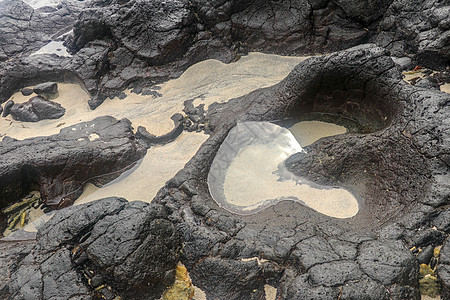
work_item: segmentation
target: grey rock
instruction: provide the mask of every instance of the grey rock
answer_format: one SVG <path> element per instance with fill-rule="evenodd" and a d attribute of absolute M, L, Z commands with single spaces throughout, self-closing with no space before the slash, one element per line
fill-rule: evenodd
<path fill-rule="evenodd" d="M 9 287 L 11 299 L 73 299 L 93 299 L 94 285 L 89 285 L 85 282 L 98 281 L 98 277 L 103 277 L 108 295 L 113 297 L 119 295 L 128 299 L 152 299 L 159 299 L 164 289 L 172 283 L 181 244 L 174 226 L 168 219 L 162 207 L 141 202 L 130 203 L 120 198 L 107 198 L 82 205 L 68 208 L 59 212 L 42 228 L 38 231 L 37 244 L 27 257 L 18 263 L 17 268 L 13 273 Z M 74 263 L 80 255 L 87 254 L 87 259 L 81 264 Z M 102 288 L 96 290 L 103 293 Z"/>
<path fill-rule="evenodd" d="M 316 266 L 311 267 L 309 271 L 309 277 L 311 281 L 314 285 L 319 285 L 329 287 L 343 285 L 348 281 L 356 280 L 361 278 L 362 274 L 357 263 L 348 261 L 333 261 L 326 263 L 320 264 Z"/>
<path fill-rule="evenodd" d="M 34 93 L 35 93 L 46 100 L 50 100 L 54 99 L 58 97 L 58 86 L 56 82 L 45 82 L 47 83 L 43 83 L 36 85 L 33 89 Z"/>
<path fill-rule="evenodd" d="M 435 79 L 431 77 L 427 77 L 418 81 L 415 85 L 415 86 L 429 89 L 440 90 L 440 87 L 436 79 Z"/>
<path fill-rule="evenodd" d="M 385 285 L 387 285 L 392 282 L 397 282 L 403 285 L 414 286 L 417 282 L 418 278 L 417 267 L 415 263 L 415 259 L 409 251 L 404 247 L 400 241 L 393 242 L 389 241 L 373 241 L 364 243 L 363 243 L 360 249 L 360 253 L 358 257 L 358 261 L 363 271 L 373 279 L 378 281 Z"/>
<path fill-rule="evenodd" d="M 7 117 L 9 115 L 14 104 L 14 101 L 13 100 L 9 100 L 9 102 L 8 100 L 4 106 L 3 111 L 2 117 Z"/>
<path fill-rule="evenodd" d="M 160 136 L 156 136 L 151 134 L 143 127 L 139 126 L 137 130 L 136 137 L 144 143 L 147 148 L 153 145 L 158 145 L 158 144 L 162 145 L 173 141 L 182 133 L 184 128 L 183 123 L 183 116 L 178 113 L 172 116 L 171 118 L 174 123 L 174 128 L 169 132 L 165 134 Z"/>
<path fill-rule="evenodd" d="M 429 264 L 431 259 L 433 256 L 434 250 L 433 246 L 430 245 L 426 247 L 417 255 L 417 257 L 419 264 Z"/>
<path fill-rule="evenodd" d="M 21 89 L 21 91 L 22 95 L 26 96 L 30 96 L 33 92 L 33 89 L 28 88 L 25 88 Z"/>
<path fill-rule="evenodd" d="M 59 104 L 55 102 L 50 101 L 40 97 L 41 96 L 37 96 L 32 98 L 27 102 L 24 103 L 14 104 L 11 109 L 11 114 L 15 120 L 26 122 L 35 122 L 46 119 L 57 119 L 61 117 L 65 114 L 65 109 Z"/>
<path fill-rule="evenodd" d="M 392 57 L 392 59 L 397 66 L 400 71 L 403 71 L 409 68 L 412 64 L 412 60 L 408 57 Z"/>
<path fill-rule="evenodd" d="M 385 287 L 384 287 L 377 282 L 367 277 L 358 278 L 358 282 L 351 282 L 343 286 L 342 290 L 341 299 L 345 300 L 348 299 L 357 300 L 355 299 L 366 300 L 378 300 L 376 299 L 385 300 L 390 299 L 389 294 Z"/>
<path fill-rule="evenodd" d="M 444 299 L 448 299 L 450 296 L 450 245 L 448 237 L 447 239 L 442 248 L 441 248 L 439 261 L 437 269 L 438 270 L 439 280 L 441 287 L 441 298 Z"/>
<path fill-rule="evenodd" d="M 38 183 L 44 201 L 55 208 L 71 205 L 76 198 L 82 193 L 83 184 L 89 181 L 99 185 L 115 178 L 127 168 L 131 166 L 146 153 L 146 149 L 138 144 L 132 131 L 130 122 L 126 119 L 118 120 L 108 116 L 99 118 L 62 129 L 59 134 L 46 137 L 39 137 L 16 141 L 0 142 L 0 150 L 2 158 L 0 172 L 1 197 L 0 207 L 4 207 L 13 202 L 29 191 L 30 185 Z"/>

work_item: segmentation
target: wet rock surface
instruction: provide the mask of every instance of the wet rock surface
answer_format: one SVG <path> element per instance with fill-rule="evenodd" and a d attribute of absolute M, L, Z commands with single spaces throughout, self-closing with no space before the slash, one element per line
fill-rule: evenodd
<path fill-rule="evenodd" d="M 449 98 L 448 94 L 413 87 L 404 82 L 386 51 L 370 44 L 323 57 L 310 59 L 298 65 L 285 80 L 276 85 L 210 108 L 208 116 L 213 133 L 186 167 L 160 191 L 155 201 L 166 206 L 179 223 L 179 229 L 185 238 L 182 260 L 190 271 L 196 285 L 205 290 L 210 297 L 229 297 L 230 288 L 209 290 L 208 286 L 222 284 L 221 277 L 204 278 L 207 272 L 227 274 L 230 258 L 243 268 L 249 263 L 240 259 L 257 257 L 268 261 L 252 261 L 257 270 L 250 272 L 252 280 L 249 284 L 258 290 L 261 275 L 266 283 L 275 282 L 281 299 L 336 299 L 340 294 L 341 299 L 418 299 L 418 262 L 409 248 L 440 244 L 449 231 L 430 229 L 430 222 L 442 222 L 440 207 L 448 206 L 448 166 L 445 162 L 447 149 L 446 116 L 445 104 Z M 366 134 L 357 133 L 323 139 L 306 148 L 308 152 L 293 155 L 286 164 L 297 174 L 321 184 L 338 185 L 350 190 L 360 199 L 360 211 L 354 218 L 340 220 L 329 218 L 297 203 L 285 201 L 252 216 L 238 217 L 218 208 L 214 203 L 205 184 L 208 169 L 219 147 L 230 129 L 239 121 L 261 121 L 319 113 L 333 114 L 345 124 L 345 119 L 358 123 L 357 128 Z M 198 263 L 215 258 L 214 267 L 197 269 Z M 257 291 L 248 291 L 243 298 L 259 297 Z M 229 286 L 240 286 L 244 279 L 236 278 Z M 439 141 L 430 143 L 433 137 L 440 136 Z M 340 156 L 338 149 L 347 150 Z"/>
<path fill-rule="evenodd" d="M 412 86 L 403 81 L 388 52 L 373 45 L 364 45 L 327 56 L 310 59 L 298 65 L 287 78 L 275 86 L 255 91 L 245 96 L 209 107 L 206 117 L 212 134 L 187 165 L 162 188 L 151 206 L 138 203 L 128 204 L 116 199 L 113 206 L 105 200 L 70 209 L 68 213 L 60 212 L 38 234 L 37 245 L 12 273 L 9 288 L 10 294 L 27 293 L 38 297 L 42 287 L 46 296 L 56 295 L 71 296 L 74 290 L 82 297 L 94 297 L 95 287 L 105 282 L 105 294 L 134 297 L 128 286 L 134 286 L 133 293 L 156 298 L 173 278 L 173 269 L 162 283 L 146 290 L 142 285 L 141 265 L 134 260 L 123 267 L 110 267 L 118 261 L 107 249 L 130 249 L 127 242 L 117 244 L 104 234 L 111 233 L 116 240 L 128 239 L 129 233 L 115 223 L 117 219 L 141 225 L 137 214 L 119 211 L 116 217 L 106 216 L 94 224 L 83 219 L 109 213 L 103 211 L 119 206 L 142 207 L 142 219 L 150 218 L 155 207 L 163 214 L 164 224 L 171 228 L 168 232 L 158 231 L 159 236 L 180 235 L 169 248 L 174 250 L 171 262 L 179 260 L 185 264 L 195 285 L 203 289 L 209 298 L 256 299 L 263 297 L 265 284 L 276 286 L 281 299 L 419 299 L 419 264 L 412 247 L 424 249 L 440 245 L 448 235 L 447 207 L 449 196 L 447 153 L 449 148 L 446 127 L 448 94 Z M 295 154 L 285 163 L 293 172 L 321 184 L 338 185 L 352 191 L 360 201 L 360 212 L 350 219 L 330 218 L 298 203 L 285 200 L 251 216 L 237 216 L 219 208 L 210 195 L 206 181 L 209 166 L 228 132 L 240 121 L 267 121 L 321 114 L 334 115 L 339 122 L 352 124 L 353 133 L 323 139 L 307 147 L 307 153 Z M 443 298 L 447 294 L 446 255 L 448 246 L 444 245 L 438 266 Z M 150 249 L 158 237 L 152 236 L 142 242 L 142 249 Z M 146 271 L 162 270 L 153 259 L 144 267 Z M 85 268 L 93 271 L 87 281 L 83 279 Z M 59 288 L 45 290 L 47 280 Z M 55 237 L 60 231 L 64 237 Z M 130 242 L 132 249 L 138 244 Z"/>
<path fill-rule="evenodd" d="M 386 49 L 365 45 L 302 62 L 281 83 L 206 109 L 187 102 L 184 108 L 189 120 L 176 119 L 172 139 L 182 126 L 211 133 L 210 137 L 186 166 L 160 190 L 153 204 L 129 203 L 122 199 L 112 198 L 62 210 L 38 232 L 36 242 L 0 243 L 0 258 L 4 263 L 0 278 L 0 295 L 14 299 L 87 299 L 94 298 L 157 299 L 173 281 L 177 260 L 185 264 L 195 285 L 203 289 L 209 298 L 262 299 L 265 283 L 277 287 L 278 299 L 419 299 L 419 260 L 427 261 L 426 253 L 445 242 L 437 266 L 443 299 L 449 298 L 449 226 L 450 177 L 449 95 L 435 90 L 436 82 L 427 80 L 414 87 L 403 81 L 398 70 L 420 64 L 443 72 L 433 77 L 440 84 L 447 81 L 449 13 L 446 1 L 374 0 L 363 2 L 350 0 L 320 1 L 142 1 L 93 1 L 79 14 L 81 6 L 74 1 L 63 1 L 61 7 L 34 9 L 21 1 L 5 0 L 0 2 L 0 99 L 5 117 L 14 109 L 12 94 L 24 87 L 50 81 L 77 82 L 91 94 L 89 105 L 93 110 L 108 97 L 120 94 L 130 83 L 143 92 L 156 82 L 179 76 L 190 65 L 210 57 L 229 62 L 250 50 L 292 55 L 331 52 L 370 41 Z M 347 219 L 330 218 L 298 203 L 283 201 L 254 215 L 238 216 L 219 208 L 210 196 L 207 184 L 207 174 L 216 153 L 230 130 L 240 121 L 273 121 L 291 118 L 323 118 L 352 128 L 346 136 L 325 138 L 307 147 L 307 153 L 292 154 L 286 164 L 291 171 L 316 183 L 344 187 L 360 199 L 360 211 L 355 217 Z M 79 194 L 84 182 L 106 183 L 143 156 L 154 138 L 141 128 L 138 142 L 128 121 L 103 117 L 64 129 L 57 135 L 19 141 L 6 137 L 0 144 L 1 208 L 28 192 L 32 185 L 38 185 L 47 204 L 59 207 L 70 205 Z M 50 54 L 26 56 L 73 27 L 74 32 L 65 38 L 73 57 Z"/>
<path fill-rule="evenodd" d="M 47 21 L 45 17 L 20 1 L 3 0 L 7 12 L 0 20 L 4 20 L 6 30 L 14 32 L 16 23 L 24 17 L 19 7 L 35 18 L 47 22 L 57 22 L 54 26 L 35 26 L 43 31 L 42 36 L 48 35 L 47 31 L 53 30 L 54 35 L 60 28 L 60 21 L 70 28 L 73 23 L 73 32 L 65 37 L 66 45 L 73 52 L 73 57 L 56 56 L 61 60 L 46 59 L 53 66 L 48 74 L 49 80 L 60 80 L 69 74 L 81 82 L 91 96 L 90 105 L 93 110 L 107 97 L 117 95 L 131 83 L 142 86 L 180 76 L 182 72 L 195 63 L 210 58 L 230 62 L 249 51 L 261 51 L 289 55 L 320 53 L 340 50 L 366 42 L 373 42 L 392 51 L 393 56 L 435 69 L 444 70 L 449 64 L 448 34 L 449 14 L 445 1 L 370 0 L 361 4 L 357 1 L 308 1 L 304 0 L 286 1 L 186 1 L 144 1 L 140 0 L 120 1 L 91 1 L 84 5 L 71 1 L 65 1 L 55 14 L 56 21 L 51 18 Z M 32 67 L 20 68 L 31 63 L 20 60 L 4 61 L 3 69 L 10 67 L 14 69 L 14 76 L 9 72 L 0 73 L 0 81 L 9 81 L 0 88 L 0 100 L 5 102 L 12 92 L 23 87 L 24 79 L 30 79 L 30 73 L 34 71 Z M 27 53 L 20 47 L 7 53 Z M 37 68 L 41 74 L 45 73 L 45 67 L 38 64 Z M 23 20 L 27 27 L 31 21 Z M 4 48 L 12 45 L 5 42 Z"/>
<path fill-rule="evenodd" d="M 70 205 L 82 192 L 83 184 L 88 181 L 100 184 L 119 176 L 122 171 L 144 156 L 147 151 L 137 141 L 131 129 L 131 124 L 127 119 L 117 120 L 112 117 L 100 117 L 88 122 L 82 123 L 62 129 L 59 134 L 47 137 L 39 137 L 22 140 L 3 140 L 0 144 L 0 152 L 2 157 L 0 178 L 1 192 L 1 208 L 5 206 L 29 192 L 33 185 L 38 186 L 44 201 L 49 205 L 56 207 L 62 207 Z"/>

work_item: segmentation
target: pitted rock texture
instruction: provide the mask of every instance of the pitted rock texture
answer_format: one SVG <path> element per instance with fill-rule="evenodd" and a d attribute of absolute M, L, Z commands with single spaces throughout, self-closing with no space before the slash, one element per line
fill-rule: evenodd
<path fill-rule="evenodd" d="M 39 137 L 22 140 L 8 140 L 0 142 L 1 168 L 0 174 L 1 198 L 0 207 L 4 207 L 29 192 L 33 185 L 38 186 L 44 201 L 49 205 L 56 207 L 62 207 L 70 205 L 82 192 L 83 184 L 88 181 L 99 184 L 116 177 L 125 169 L 144 156 L 146 151 L 135 138 L 131 128 L 131 123 L 127 119 L 117 120 L 112 117 L 105 116 L 99 118 L 62 129 L 59 134 L 46 137 Z"/>
<path fill-rule="evenodd" d="M 2 267 L 0 270 L 0 294 L 3 298 L 7 299 L 9 295 L 9 284 L 11 275 L 17 268 L 17 261 L 21 260 L 29 254 L 36 243 L 35 241 L 8 242 L 0 242 L 0 262 Z"/>
<path fill-rule="evenodd" d="M 409 249 L 413 247 L 438 246 L 449 233 L 442 208 L 449 204 L 450 192 L 447 153 L 449 148 L 448 113 L 445 108 L 450 99 L 448 94 L 411 86 L 403 81 L 388 52 L 373 45 L 364 45 L 327 56 L 309 59 L 298 65 L 285 80 L 272 87 L 261 89 L 223 104 L 210 106 L 208 116 L 213 132 L 194 157 L 159 193 L 155 201 L 167 207 L 184 239 L 183 262 L 187 267 L 196 285 L 204 289 L 209 297 L 258 299 L 264 282 L 276 286 L 280 299 L 400 299 L 419 299 L 418 282 L 418 262 Z M 297 174 L 319 183 L 339 185 L 354 192 L 360 202 L 360 211 L 355 217 L 348 219 L 336 219 L 325 216 L 300 204 L 288 201 L 282 202 L 252 216 L 237 216 L 217 207 L 210 195 L 206 183 L 208 169 L 217 151 L 228 132 L 239 121 L 266 121 L 322 115 L 335 115 L 335 121 L 354 125 L 352 133 L 343 136 L 325 138 L 307 147 L 307 154 L 294 154 L 288 161 L 288 165 Z M 231 274 L 240 268 L 248 270 L 245 277 L 233 278 L 224 288 L 222 276 L 208 276 L 204 274 Z M 254 290 L 237 287 L 252 286 Z M 335 147 L 341 151 L 328 151 Z"/>
<path fill-rule="evenodd" d="M 88 299 L 109 298 L 117 295 L 129 299 L 159 299 L 165 287 L 173 283 L 176 265 L 181 245 L 179 237 L 173 224 L 168 219 L 163 206 L 137 202 L 129 202 L 120 198 L 107 198 L 82 205 L 68 208 L 59 212 L 39 230 L 35 248 L 25 257 L 20 257 L 9 286 L 10 299 Z"/>
<path fill-rule="evenodd" d="M 22 103 L 14 104 L 11 109 L 11 114 L 15 120 L 26 122 L 35 122 L 46 119 L 57 119 L 63 116 L 66 110 L 58 103 L 52 101 L 46 100 L 38 96 L 35 97 L 32 97 L 28 102 Z"/>
<path fill-rule="evenodd" d="M 203 289 L 209 298 L 256 299 L 263 297 L 265 283 L 277 287 L 277 298 L 285 299 L 419 299 L 417 259 L 409 249 L 413 247 L 439 246 L 449 235 L 448 208 L 450 191 L 448 167 L 449 138 L 447 105 L 450 101 L 449 94 L 412 86 L 403 81 L 387 51 L 374 45 L 364 45 L 322 57 L 312 58 L 301 63 L 279 84 L 209 108 L 206 118 L 212 134 L 186 166 L 161 189 L 151 206 L 140 203 L 126 204 L 121 200 L 103 200 L 58 213 L 38 234 L 38 245 L 12 272 L 9 290 L 14 297 L 24 293 L 40 300 L 53 296 L 89 298 L 95 285 L 104 281 L 111 296 L 156 298 L 173 277 L 163 277 L 163 268 L 158 268 L 162 283 L 146 290 L 139 282 L 147 277 L 139 258 L 151 259 L 152 263 L 145 264 L 146 273 L 154 269 L 156 259 L 143 255 L 112 255 L 118 251 L 145 251 L 140 253 L 167 253 L 160 249 L 171 249 L 170 263 L 164 264 L 168 272 L 178 259 L 185 264 L 195 285 Z M 352 125 L 352 132 L 343 136 L 325 138 L 307 147 L 308 153 L 292 155 L 287 164 L 297 174 L 317 182 L 343 186 L 357 194 L 361 210 L 355 217 L 347 219 L 330 218 L 298 203 L 286 200 L 251 216 L 236 216 L 218 207 L 210 196 L 206 179 L 212 160 L 229 131 L 239 121 L 272 121 L 284 118 L 301 118 L 311 116 L 335 116 L 335 121 Z M 151 235 L 131 232 L 131 243 L 128 221 L 139 228 L 155 218 L 160 220 L 165 229 Z M 439 269 L 442 286 L 449 286 L 445 276 L 447 244 L 443 248 Z M 154 250 L 156 240 L 172 243 Z M 80 274 L 88 276 L 87 283 Z M 320 163 L 310 164 L 320 158 Z"/>
<path fill-rule="evenodd" d="M 75 1 L 65 0 L 61 1 L 60 5 L 53 7 L 45 7 L 34 9 L 23 1 L 19 0 L 2 0 L 0 3 L 1 14 L 0 15 L 0 61 L 6 61 L 16 57 L 27 55 L 37 50 L 46 44 L 52 39 L 70 30 L 75 22 L 80 11 L 85 4 L 80 1 Z"/>
<path fill-rule="evenodd" d="M 91 95 L 90 107 L 94 109 L 103 102 L 106 97 L 117 95 L 130 84 L 147 85 L 177 77 L 192 64 L 211 57 L 228 63 L 246 51 L 259 51 L 289 55 L 320 53 L 339 50 L 371 41 L 392 51 L 393 55 L 399 57 L 410 56 L 416 63 L 435 69 L 445 70 L 450 60 L 448 47 L 450 16 L 445 1 L 374 0 L 362 2 L 342 0 L 244 1 L 147 1 L 143 0 L 113 1 L 91 1 L 81 12 L 71 34 L 66 39 L 66 43 L 75 55 L 63 62 L 51 60 L 52 68 L 50 79 L 60 79 L 69 74 L 81 83 Z M 31 67 L 21 71 L 21 66 L 36 65 L 36 63 L 19 60 L 5 63 L 2 69 L 14 68 L 14 72 L 8 71 L 0 75 L 0 81 L 9 83 L 0 87 L 0 100 L 5 102 L 13 92 L 23 87 L 33 71 L 48 74 L 45 67 L 37 64 L 37 71 Z M 37 16 L 30 7 L 20 1 L 15 4 L 4 0 L 8 13 L 1 18 L 5 20 L 5 30 L 15 32 L 15 24 L 22 16 L 16 6 L 23 6 L 25 11 Z M 70 11 L 68 1 L 56 12 L 65 11 L 73 19 L 77 14 L 78 10 Z M 12 52 L 24 52 L 22 48 Z M 69 19 L 67 25 L 73 24 Z"/>
<path fill-rule="evenodd" d="M 379 24 L 379 33 L 374 40 L 379 46 L 389 49 L 394 56 L 402 57 L 405 53 L 414 54 L 416 63 L 433 69 L 443 70 L 450 65 L 450 6 L 448 2 L 436 0 L 425 1 L 415 0 L 397 0 L 392 2 Z"/>
<path fill-rule="evenodd" d="M 441 250 L 440 255 L 440 263 L 438 267 L 438 274 L 441 286 L 441 295 L 442 299 L 450 299 L 450 240 L 448 237 L 447 239 Z"/>

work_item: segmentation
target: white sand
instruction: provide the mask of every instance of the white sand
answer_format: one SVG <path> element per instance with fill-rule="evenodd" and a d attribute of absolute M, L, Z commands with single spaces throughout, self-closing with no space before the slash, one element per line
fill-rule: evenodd
<path fill-rule="evenodd" d="M 330 123 L 323 122 L 317 121 L 304 121 L 296 124 L 289 128 L 289 130 L 294 136 L 299 143 L 301 147 L 305 147 L 324 137 L 337 135 L 346 133 L 348 131 L 345 127 Z"/>
<path fill-rule="evenodd" d="M 98 188 L 91 184 L 86 185 L 83 195 L 78 198 L 75 205 L 89 202 L 98 199 L 111 196 L 123 197 L 130 201 L 138 200 L 146 202 L 150 202 L 165 182 L 174 177 L 177 172 L 182 169 L 189 160 L 196 152 L 202 143 L 206 140 L 208 136 L 202 133 L 184 133 L 173 142 L 167 145 L 153 147 L 149 149 L 141 164 L 130 174 L 126 177 L 110 183 L 102 188 Z"/>

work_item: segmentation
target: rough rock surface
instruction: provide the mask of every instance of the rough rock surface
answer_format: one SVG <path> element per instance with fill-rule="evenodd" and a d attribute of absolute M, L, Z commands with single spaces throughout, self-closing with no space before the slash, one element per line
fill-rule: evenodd
<path fill-rule="evenodd" d="M 128 299 L 157 298 L 172 280 L 175 262 L 179 259 L 186 265 L 195 284 L 203 289 L 209 298 L 262 299 L 265 283 L 277 287 L 278 299 L 418 299 L 418 260 L 409 250 L 412 246 L 425 248 L 440 245 L 446 239 L 438 265 L 443 299 L 449 298 L 448 253 L 450 176 L 449 95 L 429 89 L 430 84 L 411 86 L 401 80 L 398 70 L 419 64 L 436 69 L 448 68 L 450 16 L 448 2 L 437 0 L 307 0 L 273 1 L 180 0 L 166 1 L 125 0 L 95 0 L 78 17 L 79 1 L 63 1 L 61 7 L 34 9 L 19 0 L 0 1 L 0 103 L 6 102 L 20 88 L 48 81 L 71 81 L 80 83 L 91 95 L 90 106 L 95 109 L 108 96 L 116 95 L 132 83 L 138 87 L 179 76 L 190 65 L 210 57 L 230 62 L 241 53 L 254 50 L 284 54 L 309 54 L 335 51 L 370 41 L 391 51 L 368 45 L 305 61 L 279 84 L 210 108 L 206 117 L 203 109 L 186 104 L 186 112 L 195 126 L 206 126 L 212 134 L 189 163 L 159 192 L 154 204 L 128 203 L 119 199 L 109 199 L 69 209 L 58 214 L 38 234 L 37 243 L 0 244 L 0 258 L 6 265 L 0 278 L 0 294 L 21 300 L 25 294 L 32 299 L 79 299 L 121 296 Z M 285 201 L 252 216 L 236 216 L 218 207 L 209 194 L 206 179 L 209 166 L 229 130 L 240 120 L 272 121 L 285 118 L 322 118 L 346 125 L 352 130 L 348 135 L 323 139 L 307 148 L 308 153 L 292 155 L 287 165 L 294 172 L 318 183 L 345 187 L 360 199 L 360 212 L 353 218 L 344 220 L 327 217 L 297 203 Z M 0 187 L 1 207 L 29 190 L 36 183 L 49 204 L 63 206 L 71 203 L 86 181 L 105 182 L 144 155 L 145 150 L 135 139 L 128 122 L 105 117 L 64 130 L 58 135 L 21 141 L 5 138 L 1 144 Z M 65 39 L 73 57 L 50 55 L 25 56 L 71 28 L 76 20 L 72 34 Z M 78 129 L 93 123 L 103 128 L 85 133 Z M 14 103 L 4 105 L 6 113 Z"/>
<path fill-rule="evenodd" d="M 103 297 L 109 299 L 115 295 L 119 295 L 127 299 L 159 299 L 165 287 L 173 283 L 175 270 L 181 246 L 180 240 L 173 224 L 168 219 L 166 212 L 162 206 L 138 202 L 129 202 L 120 198 L 107 198 L 82 205 L 68 208 L 60 212 L 41 228 L 38 233 L 35 248 L 26 256 L 20 256 L 9 285 L 10 299 L 96 299 Z"/>
<path fill-rule="evenodd" d="M 47 83 L 43 83 L 36 85 L 33 89 L 34 93 L 47 100 L 55 99 L 58 95 L 58 86 L 56 82 L 45 82 Z"/>
<path fill-rule="evenodd" d="M 450 299 L 450 244 L 450 240 L 448 237 L 446 242 L 442 248 L 440 254 L 440 263 L 438 266 L 438 272 L 439 278 L 441 285 L 441 298 L 444 299 Z"/>
<path fill-rule="evenodd" d="M 34 9 L 23 1 L 13 0 L 2 0 L 0 3 L 1 10 L 0 19 L 0 61 L 6 61 L 16 57 L 27 55 L 37 50 L 46 44 L 52 39 L 57 37 L 63 33 L 70 31 L 77 18 L 79 12 L 84 5 L 83 1 L 76 1 L 64 0 L 60 2 L 60 5 L 53 7 L 45 7 Z"/>
<path fill-rule="evenodd" d="M 20 60 L 5 62 L 1 69 L 14 68 L 15 72 L 0 72 L 0 101 L 5 102 L 12 92 L 20 88 L 32 72 L 37 71 L 59 80 L 68 74 L 80 81 L 93 98 L 89 103 L 92 109 L 101 104 L 107 96 L 117 95 L 130 84 L 147 85 L 178 76 L 189 66 L 204 59 L 213 58 L 228 62 L 248 51 L 261 51 L 289 55 L 320 53 L 339 50 L 370 41 L 391 50 L 393 55 L 400 58 L 409 56 L 417 63 L 437 69 L 445 69 L 449 64 L 449 33 L 450 15 L 445 1 L 374 0 L 361 2 L 352 0 L 234 1 L 198 1 L 178 0 L 174 1 L 114 0 L 110 1 L 94 0 L 86 7 L 79 16 L 73 29 L 73 33 L 66 38 L 66 43 L 75 55 L 64 62 L 46 59 L 53 64 L 50 72 L 38 64 L 37 70 L 33 70 L 29 62 Z M 22 17 L 16 15 L 21 10 L 9 8 L 16 6 L 7 1 L 9 19 Z M 12 32 L 15 27 L 6 21 L 5 26 Z"/>
<path fill-rule="evenodd" d="M 103 281 L 112 288 L 101 289 L 110 295 L 155 297 L 173 277 L 157 287 L 146 289 L 140 284 L 142 264 L 127 263 L 127 268 L 111 267 L 116 256 L 110 256 L 118 249 L 128 249 L 129 225 L 118 225 L 116 220 L 141 225 L 140 219 L 153 220 L 151 211 L 160 211 L 170 233 L 160 231 L 146 239 L 147 235 L 131 234 L 133 249 L 150 249 L 159 238 L 179 234 L 180 241 L 165 247 L 173 249 L 183 246 L 178 258 L 175 253 L 166 270 L 172 270 L 175 259 L 180 259 L 188 269 L 195 285 L 203 289 L 209 298 L 256 299 L 263 297 L 265 284 L 276 286 L 278 299 L 419 299 L 417 259 L 409 249 L 413 247 L 434 247 L 442 243 L 449 233 L 448 208 L 450 191 L 447 154 L 449 148 L 448 113 L 445 109 L 450 101 L 449 94 L 412 86 L 403 81 L 388 52 L 373 45 L 363 45 L 349 50 L 307 60 L 297 66 L 286 79 L 276 85 L 209 108 L 207 117 L 212 134 L 186 166 L 162 188 L 151 206 L 140 203 L 126 204 L 118 199 L 98 201 L 60 213 L 38 233 L 38 245 L 13 271 L 9 288 L 14 298 L 23 293 L 44 299 L 48 296 L 90 298 L 95 287 Z M 220 145 L 236 122 L 249 120 L 264 121 L 324 115 L 349 126 L 352 131 L 348 135 L 325 138 L 307 147 L 308 152 L 291 156 L 287 163 L 291 170 L 318 183 L 342 186 L 356 194 L 360 202 L 360 212 L 349 220 L 330 218 L 298 203 L 290 201 L 281 202 L 254 215 L 238 216 L 219 208 L 209 194 L 206 180 L 208 169 Z M 448 286 L 446 274 L 448 247 L 445 243 L 438 266 L 444 296 Z M 144 270 L 150 272 L 159 265 L 153 258 Z M 140 210 L 139 215 L 124 208 L 115 210 L 116 205 Z M 87 267 L 88 284 L 80 278 Z M 133 243 L 136 236 L 141 238 L 138 243 Z M 115 202 L 105 206 L 105 201 Z"/>
<path fill-rule="evenodd" d="M 37 97 L 32 97 L 28 102 L 15 104 L 11 108 L 10 114 L 11 114 L 15 120 L 26 122 L 35 122 L 46 119 L 57 119 L 61 117 L 65 114 L 65 109 L 58 103 L 44 99 L 39 96 L 35 96 Z"/>
<path fill-rule="evenodd" d="M 419 299 L 418 286 L 418 262 L 408 248 L 439 245 L 448 232 L 440 207 L 448 205 L 450 191 L 447 156 L 449 136 L 446 106 L 450 100 L 448 94 L 411 86 L 403 81 L 387 51 L 372 45 L 366 45 L 327 56 L 310 59 L 298 65 L 285 80 L 275 86 L 255 91 L 250 94 L 210 108 L 208 116 L 213 132 L 194 157 L 158 194 L 156 201 L 171 209 L 171 214 L 184 238 L 183 261 L 186 265 L 196 285 L 205 290 L 209 298 L 218 297 L 258 299 L 265 282 L 278 287 L 278 296 L 282 299 L 405 299 Z M 218 208 L 209 194 L 206 182 L 207 171 L 217 150 L 231 128 L 239 121 L 277 120 L 284 118 L 318 117 L 322 114 L 335 115 L 335 121 L 350 125 L 354 132 L 343 136 L 323 139 L 308 147 L 308 154 L 296 154 L 289 159 L 288 164 L 294 172 L 322 184 L 332 184 L 342 186 L 356 194 L 360 200 L 360 212 L 351 219 L 332 219 L 294 202 L 282 202 L 253 216 L 239 217 Z M 241 268 L 247 270 L 246 276 L 227 280 L 221 279 Z M 430 222 L 439 222 L 439 230 L 430 229 Z M 265 260 L 241 261 L 253 257 Z M 236 288 L 249 285 L 255 289 Z"/>
<path fill-rule="evenodd" d="M 0 163 L 0 184 L 1 188 L 0 193 L 0 207 L 4 207 L 27 193 L 33 185 L 38 186 L 41 194 L 46 203 L 55 207 L 62 207 L 70 205 L 82 192 L 83 184 L 88 181 L 98 184 L 118 176 L 125 169 L 144 156 L 147 151 L 136 140 L 131 128 L 131 124 L 127 119 L 119 120 L 107 116 L 97 118 L 91 121 L 82 123 L 62 129 L 59 134 L 46 137 L 39 137 L 13 141 L 9 140 L 0 142 L 0 155 L 2 159 Z"/>

